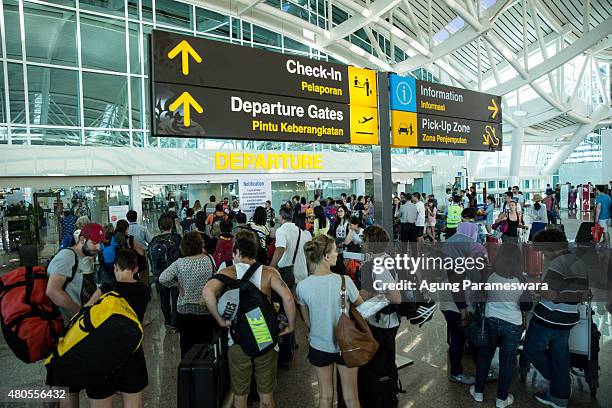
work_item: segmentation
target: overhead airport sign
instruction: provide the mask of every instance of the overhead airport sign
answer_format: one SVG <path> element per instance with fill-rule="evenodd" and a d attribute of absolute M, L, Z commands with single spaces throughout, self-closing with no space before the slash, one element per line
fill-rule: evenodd
<path fill-rule="evenodd" d="M 282 140 L 304 142 L 350 143 L 349 105 L 270 95 L 211 88 L 186 86 L 177 87 L 171 84 L 156 84 L 156 97 L 160 104 L 161 113 L 156 122 L 157 126 L 156 134 L 160 136 L 191 137 L 209 137 L 256 140 Z M 177 102 L 185 100 L 184 105 L 176 106 Z M 192 101 L 200 101 L 194 106 Z"/>
<path fill-rule="evenodd" d="M 378 144 L 378 120 L 376 71 L 312 60 L 305 58 L 154 30 L 152 36 L 152 93 L 155 110 L 153 129 L 156 136 L 199 137 L 330 143 Z"/>
<path fill-rule="evenodd" d="M 404 77 L 390 73 L 390 80 L 393 145 L 397 147 L 416 147 L 442 149 L 473 150 L 501 150 L 501 97 L 423 81 L 410 77 Z"/>

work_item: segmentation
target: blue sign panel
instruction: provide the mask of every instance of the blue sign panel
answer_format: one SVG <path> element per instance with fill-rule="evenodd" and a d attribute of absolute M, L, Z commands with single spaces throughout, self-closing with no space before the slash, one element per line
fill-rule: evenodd
<path fill-rule="evenodd" d="M 390 92 L 391 110 L 396 110 L 410 112 L 416 112 L 417 103 L 416 84 L 416 79 L 413 77 L 405 77 L 394 74 L 390 74 Z"/>

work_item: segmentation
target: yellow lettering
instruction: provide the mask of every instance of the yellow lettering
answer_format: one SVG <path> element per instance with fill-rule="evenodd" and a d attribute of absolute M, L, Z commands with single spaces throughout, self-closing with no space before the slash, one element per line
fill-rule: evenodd
<path fill-rule="evenodd" d="M 265 155 L 261 153 L 260 152 L 257 156 L 256 164 L 255 165 L 255 169 L 260 169 L 269 170 L 269 167 Z"/>
<path fill-rule="evenodd" d="M 318 154 L 317 154 L 313 156 L 314 161 L 313 165 L 313 169 L 323 169 L 322 155 Z"/>
<path fill-rule="evenodd" d="M 242 168 L 242 154 L 238 153 L 231 153 L 230 156 L 230 168 L 233 170 L 241 170 Z"/>
<path fill-rule="evenodd" d="M 313 165 L 313 159 L 312 155 L 306 154 L 304 155 L 302 155 L 303 167 L 305 169 L 312 169 Z"/>
<path fill-rule="evenodd" d="M 302 159 L 301 155 L 294 155 L 292 158 L 292 163 L 291 167 L 296 170 L 299 170 L 303 168 L 302 163 Z"/>
<path fill-rule="evenodd" d="M 278 158 L 277 154 L 268 154 L 268 170 L 273 169 L 278 169 L 279 167 L 278 162 Z"/>
<path fill-rule="evenodd" d="M 215 155 L 215 169 L 218 170 L 226 170 L 228 167 L 228 155 L 227 153 L 223 153 L 217 152 Z"/>
<path fill-rule="evenodd" d="M 249 169 L 249 166 L 255 163 L 255 155 L 252 153 L 245 153 L 243 159 L 244 163 L 243 165 L 244 169 Z"/>

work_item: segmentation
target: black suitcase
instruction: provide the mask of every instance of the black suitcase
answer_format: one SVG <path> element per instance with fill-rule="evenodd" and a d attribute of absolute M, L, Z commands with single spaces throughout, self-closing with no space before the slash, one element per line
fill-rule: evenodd
<path fill-rule="evenodd" d="M 289 369 L 289 363 L 293 360 L 295 347 L 295 332 L 290 333 L 279 337 L 278 343 L 279 349 L 277 364 L 279 368 Z"/>
<path fill-rule="evenodd" d="M 197 344 L 192 347 L 181 361 L 178 370 L 178 390 L 177 394 L 178 402 L 178 408 L 197 408 L 201 407 L 219 408 L 223 402 L 229 389 L 229 369 L 227 357 L 227 341 L 225 335 L 216 335 L 212 344 Z"/>
<path fill-rule="evenodd" d="M 593 222 L 582 222 L 580 225 L 575 238 L 575 242 L 580 243 L 593 243 L 593 237 L 591 232 L 591 228 L 596 224 Z"/>

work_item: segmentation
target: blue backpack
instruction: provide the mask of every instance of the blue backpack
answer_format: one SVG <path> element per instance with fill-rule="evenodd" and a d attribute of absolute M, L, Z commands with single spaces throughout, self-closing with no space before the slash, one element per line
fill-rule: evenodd
<path fill-rule="evenodd" d="M 105 263 L 114 263 L 116 258 L 116 253 L 117 245 L 116 238 L 113 236 L 110 241 L 111 242 L 106 243 L 102 243 L 101 251 L 102 255 L 102 258 Z"/>

